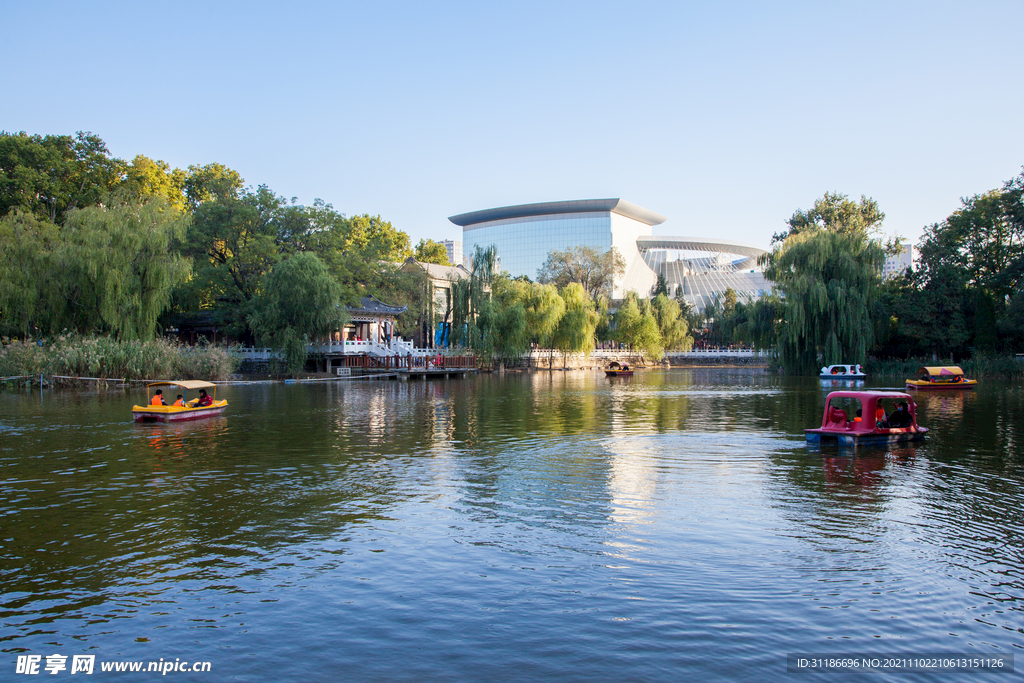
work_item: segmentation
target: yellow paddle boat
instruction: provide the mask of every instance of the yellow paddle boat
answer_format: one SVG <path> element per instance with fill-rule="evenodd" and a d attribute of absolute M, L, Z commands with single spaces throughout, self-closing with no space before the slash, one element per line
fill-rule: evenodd
<path fill-rule="evenodd" d="M 147 385 L 147 406 L 134 405 L 132 411 L 135 422 L 172 422 L 192 420 L 221 415 L 228 405 L 226 400 L 216 400 L 216 385 L 210 382 L 197 380 L 153 382 Z M 182 401 L 164 404 L 163 391 L 162 387 L 176 387 L 181 389 Z M 186 395 L 189 390 L 200 390 L 200 396 L 186 401 Z M 213 388 L 213 395 L 208 394 L 206 390 Z M 161 400 L 155 400 L 158 395 Z"/>
<path fill-rule="evenodd" d="M 921 390 L 958 390 L 973 389 L 978 380 L 966 378 L 961 368 L 957 366 L 938 366 L 936 367 L 921 367 L 918 371 L 916 380 L 906 380 L 906 387 Z"/>

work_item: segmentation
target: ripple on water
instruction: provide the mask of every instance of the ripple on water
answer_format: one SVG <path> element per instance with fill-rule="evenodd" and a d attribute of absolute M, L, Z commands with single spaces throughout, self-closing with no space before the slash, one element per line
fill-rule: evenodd
<path fill-rule="evenodd" d="M 800 430 L 820 412 L 821 389 L 768 376 L 706 371 L 688 374 L 671 372 L 614 385 L 596 377 L 532 377 L 362 386 L 232 387 L 232 415 L 215 421 L 158 427 L 126 423 L 122 404 L 87 397 L 72 414 L 60 399 L 30 406 L 9 399 L 0 453 L 0 589 L 4 651 L 46 653 L 58 646 L 120 659 L 200 653 L 241 680 L 261 680 L 272 663 L 278 680 L 315 680 L 342 665 L 350 680 L 551 678 L 764 680 L 783 676 L 786 652 L 1009 652 L 1024 643 L 1020 622 L 1024 583 L 1021 473 L 1002 442 L 986 436 L 936 434 L 914 448 L 843 455 L 808 452 Z M 972 404 L 935 404 L 952 420 L 959 410 L 988 410 L 984 393 Z M 971 452 L 954 450 L 957 439 L 971 441 Z"/>

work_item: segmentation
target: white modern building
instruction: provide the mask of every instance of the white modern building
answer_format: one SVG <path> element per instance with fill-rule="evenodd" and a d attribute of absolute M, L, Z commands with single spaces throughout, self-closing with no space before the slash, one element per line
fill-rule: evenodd
<path fill-rule="evenodd" d="M 441 240 L 440 242 L 446 249 L 448 259 L 452 266 L 457 267 L 466 265 L 463 255 L 463 244 L 461 241 L 451 240 Z"/>
<path fill-rule="evenodd" d="M 657 284 L 658 275 L 665 275 L 671 295 L 679 291 L 699 311 L 730 287 L 740 295 L 754 298 L 771 289 L 757 264 L 757 257 L 766 252 L 757 247 L 732 241 L 691 237 L 654 237 L 653 227 L 666 221 L 665 216 L 622 199 L 612 198 L 541 203 L 494 208 L 452 216 L 448 219 L 463 228 L 463 242 L 466 253 L 472 253 L 478 247 L 496 246 L 503 269 L 513 276 L 525 275 L 535 280 L 550 251 L 588 245 L 603 251 L 615 246 L 626 262 L 625 273 L 614 282 L 613 298 L 622 298 L 629 290 L 648 297 Z"/>
<path fill-rule="evenodd" d="M 918 253 L 916 247 L 910 242 L 900 244 L 901 249 L 900 253 L 887 257 L 883 269 L 882 275 L 883 279 L 887 279 L 901 275 L 908 269 L 912 270 L 916 270 L 917 266 Z"/>

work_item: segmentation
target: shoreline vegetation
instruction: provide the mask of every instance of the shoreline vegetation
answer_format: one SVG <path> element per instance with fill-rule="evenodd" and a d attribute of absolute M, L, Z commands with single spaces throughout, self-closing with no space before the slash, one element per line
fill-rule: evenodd
<path fill-rule="evenodd" d="M 0 363 L 0 378 L 32 374 L 123 378 L 162 376 L 221 378 L 238 370 L 230 351 L 194 350 L 153 339 L 169 330 L 189 341 L 205 335 L 273 349 L 288 373 L 301 373 L 307 364 L 306 344 L 351 329 L 348 308 L 370 295 L 400 309 L 390 332 L 424 350 L 435 345 L 474 354 L 481 364 L 518 365 L 531 347 L 550 349 L 564 359 L 613 341 L 657 363 L 671 350 L 736 346 L 772 349 L 787 374 L 810 376 L 832 362 L 861 362 L 876 376 L 910 377 L 931 358 L 954 358 L 972 377 L 1024 377 L 1015 353 L 1024 349 L 1024 172 L 991 191 L 966 198 L 950 216 L 927 227 L 914 255 L 901 237 L 881 232 L 885 214 L 874 199 L 827 191 L 809 210 L 797 209 L 757 263 L 771 286 L 754 294 L 727 288 L 695 297 L 661 272 L 646 292 L 616 292 L 615 284 L 626 272 L 626 258 L 616 250 L 582 245 L 550 252 L 535 276 L 502 272 L 495 246 L 475 245 L 466 270 L 450 272 L 443 284 L 424 265 L 452 266 L 443 245 L 424 239 L 413 249 L 409 235 L 377 215 L 348 216 L 321 199 L 302 205 L 263 186 L 247 186 L 238 172 L 217 163 L 178 169 L 140 155 L 129 161 L 112 157 L 103 140 L 91 133 L 43 136 L 0 131 L 0 334 L 13 338 L 54 340 L 51 348 L 8 344 Z M 686 258 L 685 268 L 703 268 L 706 258 Z"/>
<path fill-rule="evenodd" d="M 22 378 L 34 382 L 40 375 L 135 380 L 185 379 L 226 380 L 238 369 L 241 357 L 225 347 L 200 345 L 192 347 L 159 338 L 149 341 L 128 340 L 119 341 L 107 336 L 93 336 L 85 337 L 62 335 L 48 343 L 44 341 L 22 341 L 3 339 L 0 349 L 0 378 Z"/>
<path fill-rule="evenodd" d="M 197 379 L 225 381 L 237 376 L 242 360 L 241 355 L 229 347 L 210 345 L 190 346 L 160 338 L 145 342 L 134 340 L 119 341 L 107 336 L 88 336 L 62 335 L 52 340 L 23 341 L 0 338 L 0 381 L 35 385 L 41 375 L 49 378 L 60 376 L 133 381 L 155 381 L 163 379 Z M 955 362 L 947 359 L 935 360 L 924 358 L 898 359 L 871 359 L 867 365 L 869 376 L 902 379 L 914 378 L 919 367 L 958 364 L 970 378 L 981 379 L 1024 380 L 1024 359 L 1013 355 L 976 354 L 970 358 Z M 748 367 L 775 373 L 782 369 L 776 359 L 768 364 L 728 363 L 730 367 Z M 709 364 L 693 362 L 666 365 L 641 363 L 640 367 L 699 368 Z M 539 371 L 569 369 L 536 367 L 514 369 Z M 721 365 L 722 361 L 716 358 L 710 365 Z"/>

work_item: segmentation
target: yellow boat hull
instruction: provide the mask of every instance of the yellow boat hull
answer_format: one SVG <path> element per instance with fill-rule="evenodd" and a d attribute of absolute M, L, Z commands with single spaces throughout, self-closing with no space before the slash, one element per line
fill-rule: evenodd
<path fill-rule="evenodd" d="M 150 405 L 146 406 L 132 406 L 133 419 L 137 422 L 172 422 L 193 420 L 216 416 L 222 414 L 228 405 L 227 400 L 219 400 L 208 406 L 199 407 L 161 406 Z"/>
<path fill-rule="evenodd" d="M 932 382 L 924 380 L 906 380 L 906 387 L 921 390 L 956 390 L 973 389 L 978 380 L 970 379 L 966 379 L 960 382 Z"/>

